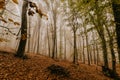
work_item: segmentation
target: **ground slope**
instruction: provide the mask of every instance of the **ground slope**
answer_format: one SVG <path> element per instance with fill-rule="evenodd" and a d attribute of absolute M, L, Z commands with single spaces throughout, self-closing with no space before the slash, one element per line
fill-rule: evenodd
<path fill-rule="evenodd" d="M 113 80 L 109 78 L 104 76 L 101 71 L 100 67 L 98 67 L 94 65 L 90 66 L 83 64 L 79 64 L 79 66 L 77 66 L 67 61 L 57 61 L 47 57 L 39 55 L 28 55 L 29 59 L 22 59 L 14 57 L 14 55 L 12 53 L 0 52 L 0 80 Z M 48 69 L 47 71 L 47 67 L 51 65 L 52 65 L 52 64 L 61 66 L 62 67 L 63 67 L 69 71 L 70 75 L 69 77 L 64 77 L 60 75 L 53 74 L 52 75 Z"/>

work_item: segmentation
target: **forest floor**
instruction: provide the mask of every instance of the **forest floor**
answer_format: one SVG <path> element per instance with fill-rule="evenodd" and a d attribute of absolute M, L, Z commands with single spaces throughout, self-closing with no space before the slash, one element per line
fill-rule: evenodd
<path fill-rule="evenodd" d="M 54 60 L 45 56 L 32 54 L 33 55 L 28 55 L 28 59 L 22 59 L 15 57 L 14 57 L 13 53 L 4 52 L 0 52 L 0 80 L 112 80 L 112 79 L 105 76 L 103 74 L 101 71 L 101 68 L 98 66 L 93 65 L 89 66 L 87 64 L 83 64 L 75 65 L 68 61 L 62 61 Z M 48 66 L 49 67 L 54 64 L 55 65 L 61 66 L 61 67 L 66 69 L 69 73 L 69 75 L 67 76 L 63 76 L 60 74 L 55 74 L 49 71 L 51 70 L 48 70 Z"/>

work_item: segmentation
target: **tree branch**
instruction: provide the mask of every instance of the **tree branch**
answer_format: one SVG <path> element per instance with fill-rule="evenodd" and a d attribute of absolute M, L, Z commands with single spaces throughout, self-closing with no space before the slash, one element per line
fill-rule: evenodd
<path fill-rule="evenodd" d="M 13 34 L 11 35 L 17 35 L 14 33 L 8 28 L 4 26 L 0 25 L 0 27 L 7 29 L 9 33 Z"/>

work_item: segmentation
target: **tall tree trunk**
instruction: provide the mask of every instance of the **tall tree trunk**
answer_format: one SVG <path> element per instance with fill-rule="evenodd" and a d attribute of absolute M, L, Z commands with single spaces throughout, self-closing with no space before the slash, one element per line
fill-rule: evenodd
<path fill-rule="evenodd" d="M 102 12 L 99 6 L 97 5 L 99 5 L 98 2 L 99 4 L 98 0 L 95 0 L 95 11 L 97 18 L 97 23 L 96 23 L 93 21 L 94 24 L 98 33 L 101 40 L 102 47 L 103 53 L 104 64 L 102 64 L 106 67 L 104 68 L 109 68 L 108 61 L 107 49 L 106 44 L 105 36 L 104 32 L 104 28 L 101 22 L 102 17 L 101 16 Z M 94 18 L 92 15 L 91 19 L 92 18 L 91 20 L 95 19 Z M 91 15 L 90 14 L 90 16 L 91 16 Z"/>
<path fill-rule="evenodd" d="M 57 50 L 57 43 L 56 36 L 57 38 L 56 32 L 56 28 L 57 30 L 56 25 L 56 11 L 53 10 L 53 14 L 55 14 L 53 16 L 54 26 L 53 39 L 53 43 L 52 54 L 52 58 L 55 58 L 55 55 L 57 58 L 57 52 L 56 54 Z"/>
<path fill-rule="evenodd" d="M 47 33 L 48 45 L 48 52 L 50 58 L 51 56 L 51 52 L 50 43 L 50 39 L 48 29 L 48 24 L 47 27 Z"/>
<path fill-rule="evenodd" d="M 111 35 L 109 30 L 107 26 L 104 27 L 106 28 L 109 38 L 109 45 L 112 58 L 112 69 L 116 74 L 116 59 L 114 49 L 113 44 L 114 46 L 113 41 L 113 36 Z"/>
<path fill-rule="evenodd" d="M 91 64 L 93 64 L 92 52 L 93 48 L 92 50 L 92 45 L 89 45 L 89 59 Z M 93 55 L 94 55 L 94 54 L 93 53 Z"/>
<path fill-rule="evenodd" d="M 58 56 L 58 54 L 57 50 L 58 52 L 57 47 L 57 32 L 56 34 L 55 45 L 55 50 L 56 60 Z"/>
<path fill-rule="evenodd" d="M 60 54 L 60 59 L 62 59 L 62 29 L 60 25 L 60 35 L 59 33 L 60 39 L 60 44 L 59 42 L 60 47 L 59 56 Z"/>
<path fill-rule="evenodd" d="M 84 42 L 84 36 L 82 36 L 83 42 L 83 53 L 82 51 L 83 55 L 82 53 L 83 57 L 83 63 L 85 63 L 85 57 L 84 46 L 85 45 Z"/>
<path fill-rule="evenodd" d="M 73 62 L 74 64 L 77 64 L 78 59 L 77 61 L 77 57 L 78 58 L 77 52 L 76 39 L 76 31 L 74 31 L 74 51 Z"/>
<path fill-rule="evenodd" d="M 94 64 L 96 64 L 96 53 L 95 50 L 96 52 L 95 47 L 95 43 L 96 45 L 95 40 L 94 31 L 92 31 L 93 44 L 93 48 L 94 60 Z"/>
<path fill-rule="evenodd" d="M 86 27 L 84 27 L 85 32 L 86 42 L 87 53 L 88 61 L 88 65 L 90 65 L 90 55 L 89 48 L 88 37 L 86 29 Z"/>
<path fill-rule="evenodd" d="M 79 60 L 82 61 L 82 52 L 81 45 L 82 47 L 81 43 L 82 45 L 81 38 L 79 35 L 79 46 L 78 47 L 79 53 L 78 57 L 79 55 Z"/>
<path fill-rule="evenodd" d="M 99 55 L 99 51 L 97 43 L 95 44 L 97 56 L 97 65 L 99 65 L 100 59 Z"/>
<path fill-rule="evenodd" d="M 53 38 L 53 42 L 52 55 L 53 60 L 55 58 L 55 54 L 56 44 L 56 27 L 54 27 L 54 33 Z"/>
<path fill-rule="evenodd" d="M 28 42 L 28 49 L 27 51 L 29 54 L 30 50 L 30 45 L 31 47 L 30 43 L 31 35 L 30 31 L 31 27 L 31 17 L 29 15 L 29 24 L 28 31 L 29 39 L 27 40 Z"/>
<path fill-rule="evenodd" d="M 66 37 L 65 26 L 64 29 L 64 58 L 66 61 Z"/>
<path fill-rule="evenodd" d="M 25 56 L 24 55 L 25 49 L 27 38 L 27 14 L 28 6 L 28 2 L 27 1 L 23 1 L 22 13 L 22 17 L 21 21 L 22 19 L 21 23 L 22 21 L 21 26 L 21 37 L 19 45 L 16 56 L 21 57 Z"/>
<path fill-rule="evenodd" d="M 40 26 L 41 20 L 40 19 L 42 18 L 38 18 L 38 39 L 37 50 L 37 54 L 41 53 L 40 52 L 40 36 L 41 38 L 40 34 L 40 30 L 41 24 Z"/>
<path fill-rule="evenodd" d="M 117 38 L 118 52 L 119 64 L 120 62 L 120 0 L 112 0 L 112 7 L 114 15 L 115 22 L 116 26 L 116 32 Z"/>
<path fill-rule="evenodd" d="M 107 69 L 108 67 L 108 60 L 107 56 L 108 58 L 107 51 L 106 42 L 103 36 L 101 43 L 102 45 L 103 54 L 104 52 L 103 56 L 104 60 L 104 65 Z"/>

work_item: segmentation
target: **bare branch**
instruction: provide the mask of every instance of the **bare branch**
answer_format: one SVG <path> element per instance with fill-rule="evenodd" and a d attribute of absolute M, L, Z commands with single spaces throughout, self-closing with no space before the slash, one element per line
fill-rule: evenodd
<path fill-rule="evenodd" d="M 11 35 L 17 35 L 14 33 L 8 28 L 4 26 L 0 25 L 0 27 L 7 29 L 9 33 L 13 34 Z"/>
<path fill-rule="evenodd" d="M 9 10 L 7 9 L 5 9 L 5 10 L 18 17 L 20 17 L 20 16 L 13 13 Z"/>

